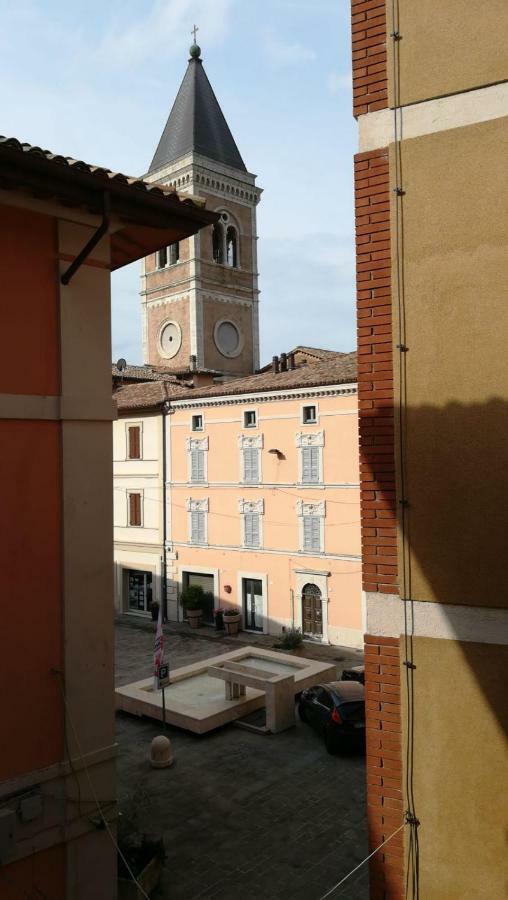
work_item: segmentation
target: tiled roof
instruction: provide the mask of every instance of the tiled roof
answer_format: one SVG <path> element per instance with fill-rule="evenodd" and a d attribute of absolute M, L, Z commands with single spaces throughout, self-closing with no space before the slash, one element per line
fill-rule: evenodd
<path fill-rule="evenodd" d="M 338 384 L 356 383 L 357 375 L 357 364 L 356 351 L 346 354 L 338 354 L 324 361 L 275 374 L 270 371 L 206 387 L 194 388 L 164 383 L 126 386 L 115 393 L 119 409 L 126 409 L 156 406 L 165 400 L 181 400 L 231 396 L 241 394 L 281 391 Z M 163 394 L 162 389 L 167 390 L 167 394 Z"/>
<path fill-rule="evenodd" d="M 182 386 L 181 382 L 177 383 L 169 381 L 152 381 L 139 384 L 133 384 L 122 387 L 114 392 L 113 397 L 116 401 L 119 410 L 158 408 L 164 401 L 174 399 L 176 393 L 180 399 L 184 395 L 194 393 L 191 388 Z"/>
<path fill-rule="evenodd" d="M 114 378 L 119 379 L 135 380 L 140 382 L 157 381 L 179 382 L 175 374 L 171 374 L 158 367 L 154 367 L 142 365 L 128 365 L 121 371 L 117 368 L 117 364 L 112 363 L 112 374 Z"/>
<path fill-rule="evenodd" d="M 34 145 L 22 142 L 13 137 L 0 136 L 0 154 L 8 150 L 43 159 L 52 163 L 56 166 L 65 167 L 74 171 L 92 176 L 103 184 L 108 186 L 112 183 L 127 185 L 137 190 L 160 196 L 172 203 L 180 203 L 203 208 L 206 202 L 201 198 L 178 193 L 168 186 L 155 185 L 136 177 L 131 177 L 115 171 L 61 155 Z"/>
<path fill-rule="evenodd" d="M 97 215 L 105 215 L 106 196 L 109 201 L 110 216 L 116 216 L 120 226 L 110 231 L 111 263 L 112 270 L 148 255 L 161 247 L 195 233 L 201 228 L 218 221 L 218 214 L 205 209 L 203 199 L 180 194 L 168 187 L 151 184 L 136 177 L 130 177 L 103 167 L 88 164 L 9 137 L 0 136 L 0 185 L 3 189 L 27 192 L 39 198 L 55 199 L 69 208 L 79 208 Z"/>

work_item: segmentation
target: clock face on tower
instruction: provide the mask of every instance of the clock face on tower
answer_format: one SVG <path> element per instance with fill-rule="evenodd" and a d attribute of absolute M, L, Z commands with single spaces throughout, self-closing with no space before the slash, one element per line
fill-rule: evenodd
<path fill-rule="evenodd" d="M 178 323 L 173 321 L 167 321 L 160 327 L 159 338 L 159 351 L 161 355 L 167 358 L 172 358 L 178 354 L 182 341 L 182 334 L 181 329 Z"/>

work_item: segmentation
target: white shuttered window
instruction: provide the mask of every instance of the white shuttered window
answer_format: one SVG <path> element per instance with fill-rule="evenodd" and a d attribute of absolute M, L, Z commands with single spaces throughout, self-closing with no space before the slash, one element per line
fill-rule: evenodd
<path fill-rule="evenodd" d="M 245 447 L 243 449 L 243 481 L 246 483 L 259 483 L 259 451 L 257 448 Z"/>
<path fill-rule="evenodd" d="M 321 520 L 319 516 L 303 516 L 303 549 L 306 551 L 321 551 Z"/>
<path fill-rule="evenodd" d="M 190 512 L 191 533 L 190 537 L 191 543 L 206 543 L 206 537 L 205 512 L 200 510 L 194 510 Z"/>
<path fill-rule="evenodd" d="M 320 480 L 320 468 L 319 464 L 320 460 L 319 456 L 320 448 L 311 446 L 302 448 L 302 483 L 318 483 Z"/>
<path fill-rule="evenodd" d="M 191 483 L 203 483 L 205 480 L 205 451 L 201 449 L 193 449 L 190 451 L 191 457 Z"/>
<path fill-rule="evenodd" d="M 244 542 L 246 547 L 258 548 L 260 545 L 260 513 L 244 513 Z"/>

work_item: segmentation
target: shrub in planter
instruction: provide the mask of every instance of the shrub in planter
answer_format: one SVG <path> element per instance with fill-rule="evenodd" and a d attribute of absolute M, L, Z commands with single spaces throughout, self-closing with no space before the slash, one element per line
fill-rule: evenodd
<path fill-rule="evenodd" d="M 187 613 L 188 620 L 191 627 L 198 627 L 200 623 L 205 605 L 205 594 L 201 585 L 190 585 L 181 593 L 181 602 L 183 607 Z"/>
<path fill-rule="evenodd" d="M 274 644 L 274 648 L 288 651 L 293 650 L 297 650 L 301 647 L 303 640 L 302 632 L 300 628 L 291 627 L 282 635 L 281 639 Z"/>
<path fill-rule="evenodd" d="M 144 896 L 132 879 L 124 860 L 127 864 L 145 894 L 150 894 L 158 885 L 162 871 L 162 867 L 165 856 L 163 840 L 158 836 L 145 834 L 141 831 L 138 819 L 139 810 L 148 803 L 147 797 L 141 791 L 137 791 L 122 805 L 118 821 L 118 845 L 121 852 L 118 856 L 118 900 L 140 900 Z"/>
<path fill-rule="evenodd" d="M 227 633 L 230 634 L 237 634 L 240 628 L 241 616 L 237 607 L 231 607 L 224 610 L 223 618 Z"/>

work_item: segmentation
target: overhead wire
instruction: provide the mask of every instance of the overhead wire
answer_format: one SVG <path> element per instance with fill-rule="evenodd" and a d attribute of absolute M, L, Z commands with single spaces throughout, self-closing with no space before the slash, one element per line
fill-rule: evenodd
<path fill-rule="evenodd" d="M 402 137 L 400 57 L 399 47 L 400 37 L 400 19 L 399 0 L 391 0 L 392 24 L 394 109 L 393 114 L 395 173 L 395 250 L 398 341 L 399 359 L 398 434 L 399 456 L 401 543 L 402 567 L 402 601 L 404 609 L 404 657 L 406 697 L 406 737 L 405 758 L 406 764 L 405 783 L 407 803 L 406 820 L 410 826 L 406 865 L 406 895 L 411 887 L 411 900 L 419 900 L 419 821 L 415 812 L 414 779 L 414 672 L 415 668 L 413 647 L 414 619 L 412 588 L 410 521 L 407 492 L 407 371 L 406 318 L 405 298 L 403 180 L 401 143 Z"/>

